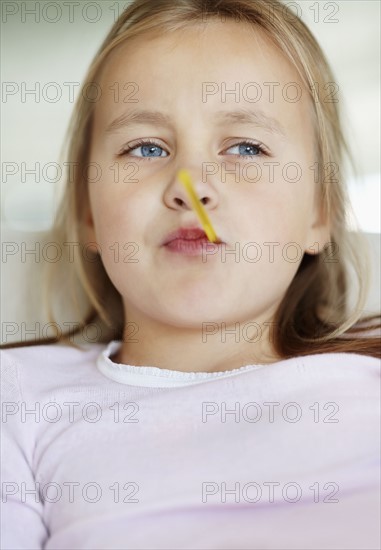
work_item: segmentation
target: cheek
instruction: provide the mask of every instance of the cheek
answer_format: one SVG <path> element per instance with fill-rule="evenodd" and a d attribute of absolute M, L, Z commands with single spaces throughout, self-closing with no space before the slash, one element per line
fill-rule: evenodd
<path fill-rule="evenodd" d="M 100 182 L 99 185 L 93 184 L 89 190 L 90 201 L 95 229 L 97 237 L 100 241 L 108 239 L 117 239 L 122 237 L 131 236 L 138 238 L 143 229 L 144 223 L 144 217 L 141 213 L 149 211 L 149 206 L 147 200 L 142 194 L 122 183 L 109 183 L 102 185 Z"/>
<path fill-rule="evenodd" d="M 90 198 L 93 216 L 95 239 L 98 245 L 104 267 L 111 281 L 119 292 L 124 289 L 126 280 L 132 283 L 141 277 L 141 269 L 145 263 L 142 254 L 144 249 L 143 242 L 144 217 L 140 214 L 144 209 L 137 198 L 112 188 L 108 191 L 94 187 L 90 192 Z"/>
<path fill-rule="evenodd" d="M 109 145 L 96 141 L 91 148 L 90 161 L 96 164 L 99 168 L 100 179 L 89 184 L 89 197 L 96 236 L 99 243 L 106 241 L 115 240 L 138 231 L 140 226 L 138 212 L 142 212 L 141 184 L 139 182 L 136 163 L 128 163 L 123 160 L 117 160 L 115 156 L 117 148 L 111 149 Z"/>
<path fill-rule="evenodd" d="M 243 239 L 263 243 L 268 241 L 277 242 L 300 241 L 307 230 L 311 214 L 312 192 L 303 182 L 291 183 L 277 180 L 279 181 L 267 182 L 262 185 L 249 189 L 247 193 L 242 194 L 237 202 L 236 207 L 239 212 L 237 219 L 238 223 L 237 227 L 238 235 L 242 235 Z"/>

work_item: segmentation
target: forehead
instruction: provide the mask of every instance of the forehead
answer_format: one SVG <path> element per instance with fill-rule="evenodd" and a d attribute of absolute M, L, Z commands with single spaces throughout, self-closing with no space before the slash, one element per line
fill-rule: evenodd
<path fill-rule="evenodd" d="M 306 109 L 309 109 L 309 98 L 297 70 L 261 29 L 253 27 L 247 23 L 212 20 L 205 23 L 192 24 L 184 29 L 158 34 L 146 34 L 126 40 L 111 53 L 101 71 L 99 81 L 103 93 L 96 105 L 96 122 L 102 126 L 107 125 L 111 116 L 121 114 L 130 108 L 141 108 L 154 109 L 180 116 L 191 108 L 195 112 L 209 114 L 211 110 L 231 107 L 264 108 L 288 122 L 305 119 Z M 303 91 L 301 98 L 293 101 L 299 89 Z"/>

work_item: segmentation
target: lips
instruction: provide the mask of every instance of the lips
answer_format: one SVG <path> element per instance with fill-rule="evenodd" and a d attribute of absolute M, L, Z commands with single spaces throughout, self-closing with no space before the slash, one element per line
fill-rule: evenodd
<path fill-rule="evenodd" d="M 205 232 L 201 229 L 197 227 L 192 228 L 181 228 L 169 234 L 164 240 L 163 245 L 166 245 L 172 242 L 177 240 L 186 241 L 201 241 L 199 240 L 209 241 Z M 221 243 L 219 240 L 216 242 Z"/>

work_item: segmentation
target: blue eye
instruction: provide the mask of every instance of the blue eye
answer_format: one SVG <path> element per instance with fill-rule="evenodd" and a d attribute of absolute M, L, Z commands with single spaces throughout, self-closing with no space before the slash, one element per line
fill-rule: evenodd
<path fill-rule="evenodd" d="M 140 155 L 130 155 L 142 158 L 153 158 L 162 157 L 162 152 L 166 152 L 162 147 L 155 142 L 148 140 L 141 140 L 132 145 L 127 147 L 122 151 L 121 156 L 125 155 L 134 151 L 140 149 L 142 154 Z"/>
<path fill-rule="evenodd" d="M 263 154 L 267 154 L 264 148 L 260 144 L 248 142 L 242 142 L 228 148 L 228 150 L 231 149 L 238 148 L 238 152 L 237 154 L 241 157 L 246 157 L 259 156 Z"/>
<path fill-rule="evenodd" d="M 153 156 L 154 157 L 160 157 L 163 150 L 161 147 L 155 146 L 147 146 L 147 145 L 141 147 L 142 152 L 142 156 L 145 157 Z"/>

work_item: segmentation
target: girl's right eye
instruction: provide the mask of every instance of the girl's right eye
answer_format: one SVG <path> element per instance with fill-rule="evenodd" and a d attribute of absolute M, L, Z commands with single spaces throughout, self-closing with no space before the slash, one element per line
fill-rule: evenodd
<path fill-rule="evenodd" d="M 163 158 L 162 152 L 167 153 L 163 156 L 168 156 L 167 152 L 156 142 L 152 140 L 140 140 L 124 148 L 118 156 L 124 156 L 131 153 L 133 151 L 141 149 L 141 155 L 129 155 L 137 158 L 144 159 L 159 158 Z"/>

